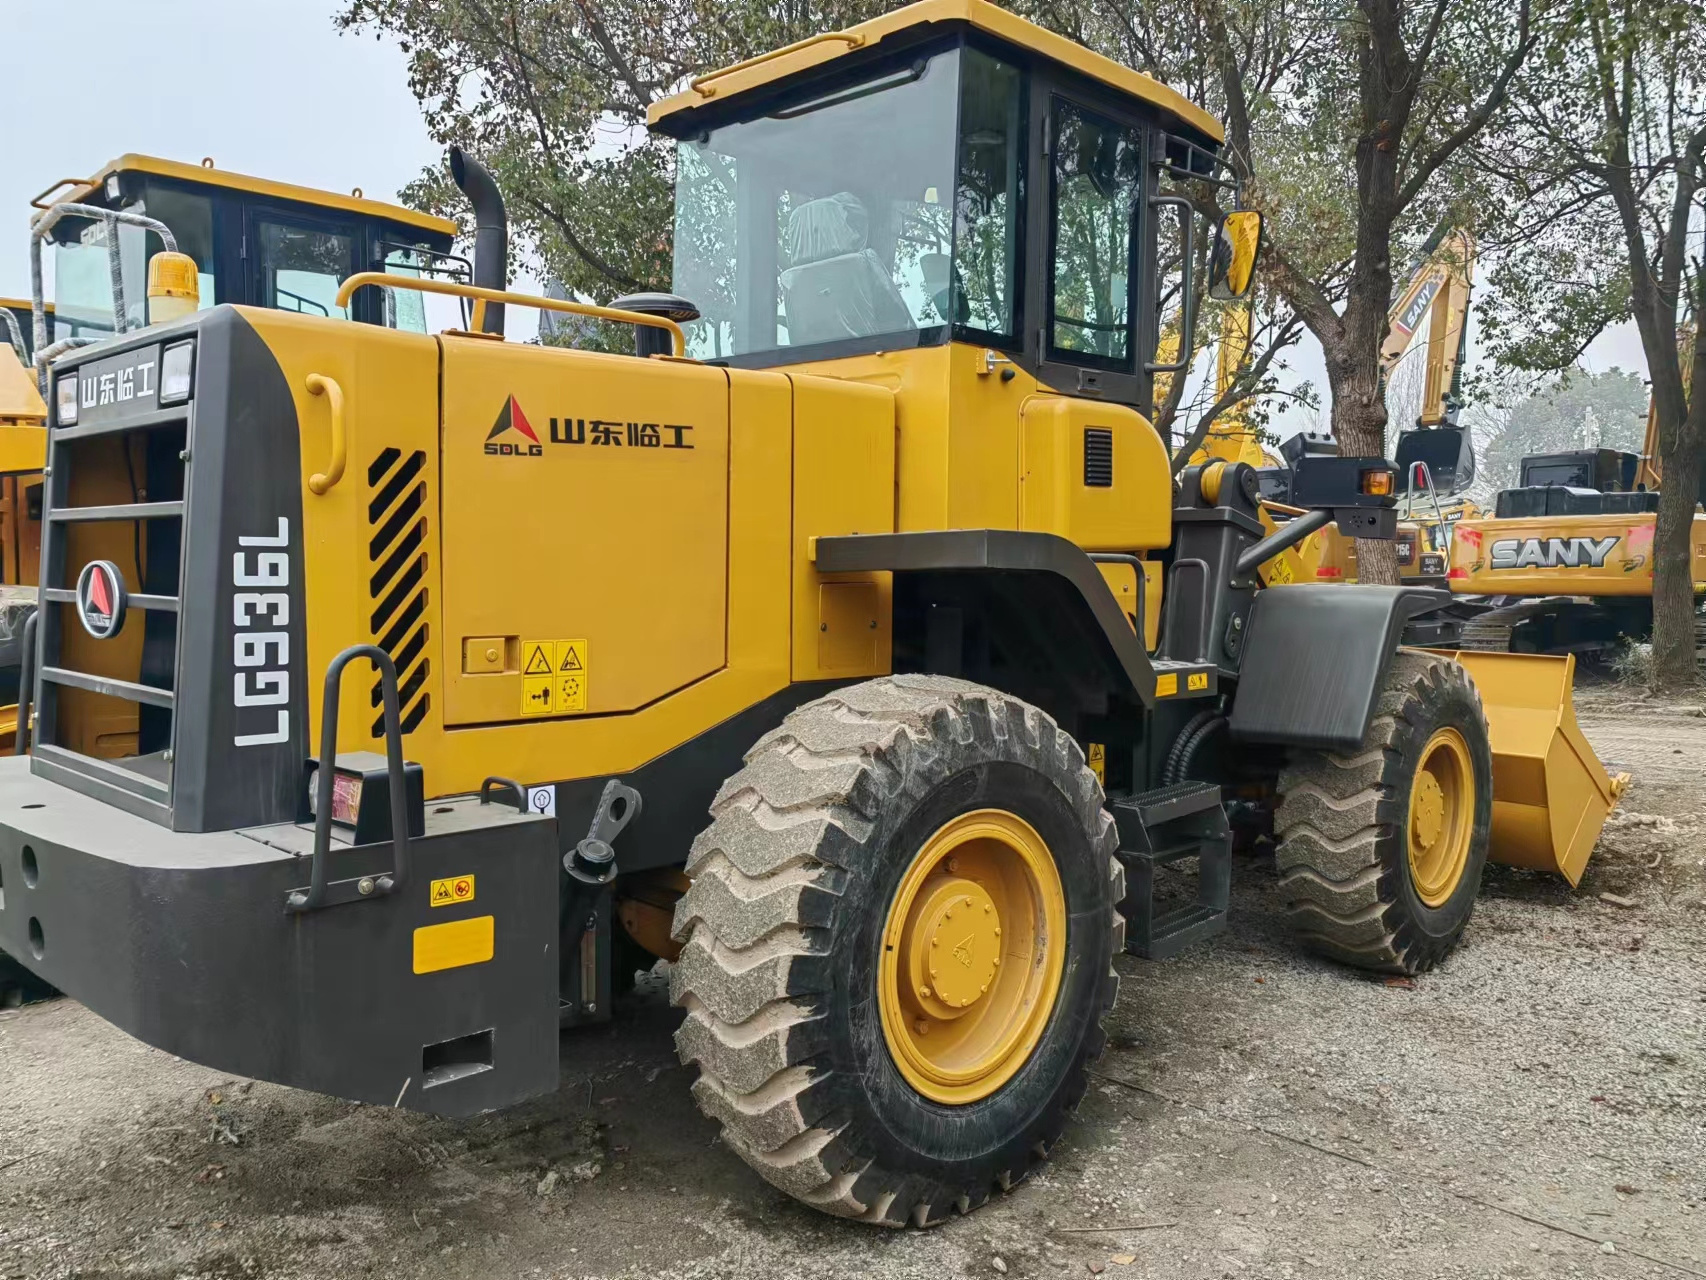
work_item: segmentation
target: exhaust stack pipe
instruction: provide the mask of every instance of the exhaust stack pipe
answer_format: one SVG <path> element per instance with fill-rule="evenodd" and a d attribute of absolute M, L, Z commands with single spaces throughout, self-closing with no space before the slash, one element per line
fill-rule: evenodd
<path fill-rule="evenodd" d="M 475 215 L 475 242 L 473 260 L 473 285 L 498 291 L 507 289 L 507 220 L 502 196 L 493 177 L 481 163 L 458 147 L 452 146 L 449 156 L 453 179 L 470 201 Z M 502 304 L 488 303 L 485 308 L 484 332 L 500 335 L 504 333 L 504 308 Z"/>

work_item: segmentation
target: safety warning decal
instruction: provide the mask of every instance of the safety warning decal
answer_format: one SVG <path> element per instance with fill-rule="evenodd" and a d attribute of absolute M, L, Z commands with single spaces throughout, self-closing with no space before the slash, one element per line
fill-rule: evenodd
<path fill-rule="evenodd" d="M 1105 765 L 1105 745 L 1098 743 L 1088 743 L 1087 760 L 1089 766 L 1100 784 L 1106 786 Z"/>
<path fill-rule="evenodd" d="M 527 716 L 543 716 L 586 711 L 590 659 L 588 643 L 585 639 L 529 640 L 522 644 L 522 696 L 520 714 Z"/>
<path fill-rule="evenodd" d="M 1208 685 L 1208 676 L 1207 672 L 1188 673 L 1187 680 L 1187 691 L 1195 691 L 1206 690 Z"/>
<path fill-rule="evenodd" d="M 475 879 L 473 875 L 466 875 L 431 881 L 429 900 L 433 908 L 469 903 L 475 900 Z"/>

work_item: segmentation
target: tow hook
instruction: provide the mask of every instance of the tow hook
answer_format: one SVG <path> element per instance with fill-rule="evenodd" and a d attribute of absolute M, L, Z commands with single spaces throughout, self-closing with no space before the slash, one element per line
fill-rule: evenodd
<path fill-rule="evenodd" d="M 602 886 L 614 879 L 617 871 L 613 844 L 618 835 L 642 810 L 642 797 L 638 791 L 612 778 L 604 787 L 587 837 L 562 859 L 565 871 L 576 880 L 591 886 Z"/>

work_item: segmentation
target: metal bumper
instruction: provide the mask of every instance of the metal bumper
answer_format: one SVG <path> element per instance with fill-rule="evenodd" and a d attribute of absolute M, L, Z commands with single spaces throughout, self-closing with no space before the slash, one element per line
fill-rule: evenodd
<path fill-rule="evenodd" d="M 223 1071 L 352 1099 L 452 1116 L 474 1114 L 556 1089 L 558 1077 L 558 862 L 554 821 L 471 799 L 429 804 L 425 835 L 411 841 L 410 879 L 393 893 L 301 913 L 286 912 L 286 896 L 308 884 L 312 831 L 292 825 L 210 834 L 175 833 L 32 774 L 27 759 L 0 759 L 0 949 L 133 1036 L 175 1055 Z M 390 869 L 391 845 L 333 848 L 334 876 L 358 878 Z"/>

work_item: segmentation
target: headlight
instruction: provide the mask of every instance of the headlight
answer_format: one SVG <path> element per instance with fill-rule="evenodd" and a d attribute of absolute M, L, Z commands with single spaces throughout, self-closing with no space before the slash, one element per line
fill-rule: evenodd
<path fill-rule="evenodd" d="M 56 415 L 58 424 L 64 426 L 74 425 L 78 420 L 78 395 L 79 377 L 75 371 L 57 375 L 55 382 L 56 390 Z"/>
<path fill-rule="evenodd" d="M 185 402 L 189 397 L 192 385 L 194 342 L 188 341 L 165 348 L 161 361 L 159 401 L 162 405 Z"/>

